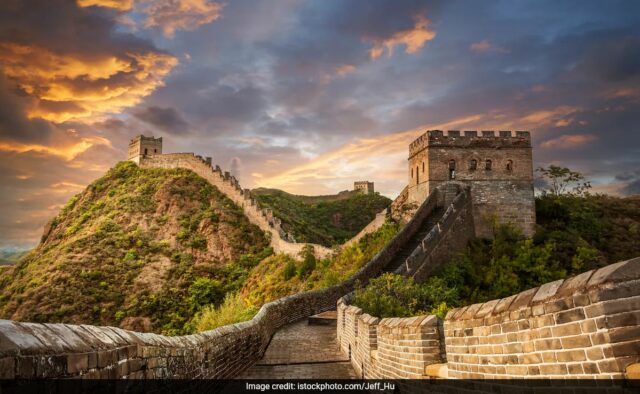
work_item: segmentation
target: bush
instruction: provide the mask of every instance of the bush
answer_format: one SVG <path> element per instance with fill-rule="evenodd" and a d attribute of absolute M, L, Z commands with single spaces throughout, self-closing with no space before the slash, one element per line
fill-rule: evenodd
<path fill-rule="evenodd" d="M 309 275 L 316 267 L 316 258 L 314 254 L 314 248 L 310 245 L 306 245 L 303 250 L 302 253 L 303 258 L 303 262 L 298 271 L 298 277 L 302 279 Z"/>
<path fill-rule="evenodd" d="M 294 261 L 290 260 L 287 264 L 284 269 L 283 274 L 285 280 L 288 280 L 294 277 L 296 274 L 297 269 Z"/>
<path fill-rule="evenodd" d="M 221 326 L 227 325 L 249 320 L 256 314 L 258 310 L 255 306 L 247 304 L 241 297 L 239 293 L 229 293 L 226 296 L 222 305 L 217 308 L 211 305 L 203 308 L 201 312 L 196 315 L 193 323 L 197 331 L 200 332 L 214 329 Z"/>
<path fill-rule="evenodd" d="M 363 288 L 357 288 L 354 297 L 354 304 L 360 307 L 364 312 L 374 316 L 383 318 L 388 317 L 406 317 L 420 314 L 424 305 L 423 295 L 420 287 L 415 284 L 412 278 L 402 276 L 389 273 L 386 273 L 377 278 L 371 279 L 367 287 Z"/>

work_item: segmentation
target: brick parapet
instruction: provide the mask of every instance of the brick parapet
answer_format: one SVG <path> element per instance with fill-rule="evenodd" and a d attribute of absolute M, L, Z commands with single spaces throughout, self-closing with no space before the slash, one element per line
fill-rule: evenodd
<path fill-rule="evenodd" d="M 389 318 L 381 319 L 365 313 L 356 306 L 348 305 L 348 301 L 343 298 L 338 303 L 338 330 L 337 334 L 341 344 L 342 351 L 349 356 L 352 365 L 359 377 L 366 379 L 420 379 L 431 378 L 425 374 L 427 366 L 444 362 L 443 346 L 441 342 L 442 334 L 442 324 L 436 316 L 420 316 L 405 318 Z"/>
<path fill-rule="evenodd" d="M 521 377 L 560 378 L 572 377 L 587 378 L 623 378 L 627 366 L 640 362 L 640 257 L 584 273 L 574 277 L 549 283 L 506 298 L 468 306 L 450 311 L 444 321 L 449 376 L 456 378 L 510 378 Z"/>

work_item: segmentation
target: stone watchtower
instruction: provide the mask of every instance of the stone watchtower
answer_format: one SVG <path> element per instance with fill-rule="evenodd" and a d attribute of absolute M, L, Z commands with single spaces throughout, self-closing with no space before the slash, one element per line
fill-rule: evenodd
<path fill-rule="evenodd" d="M 134 161 L 135 163 L 140 164 L 140 159 L 144 157 L 162 154 L 162 137 L 157 138 L 151 137 L 146 137 L 143 135 L 138 135 L 130 141 L 129 145 L 128 154 L 128 160 Z"/>
<path fill-rule="evenodd" d="M 535 202 L 534 197 L 532 151 L 530 133 L 526 131 L 516 131 L 514 136 L 511 131 L 500 131 L 497 136 L 494 131 L 482 131 L 480 135 L 475 131 L 465 131 L 463 136 L 459 131 L 448 131 L 447 135 L 438 130 L 430 130 L 409 145 L 408 202 L 422 203 L 437 186 L 447 182 L 454 181 L 468 184 L 471 188 L 476 237 L 493 237 L 492 219 L 497 219 L 499 223 L 512 223 L 521 229 L 526 236 L 532 236 L 535 230 Z"/>
<path fill-rule="evenodd" d="M 364 181 L 358 181 L 354 182 L 354 190 L 366 194 L 373 194 L 374 192 L 374 182 Z"/>

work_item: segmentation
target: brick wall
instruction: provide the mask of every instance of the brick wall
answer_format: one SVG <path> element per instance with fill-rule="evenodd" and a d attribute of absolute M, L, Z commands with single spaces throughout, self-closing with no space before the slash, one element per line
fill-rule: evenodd
<path fill-rule="evenodd" d="M 435 192 L 431 203 L 423 205 L 416 214 L 385 247 L 352 277 L 340 284 L 327 289 L 296 294 L 264 305 L 256 316 L 249 321 L 193 335 L 174 337 L 128 331 L 117 328 L 82 325 L 24 323 L 0 320 L 0 378 L 63 377 L 104 378 L 142 378 L 165 377 L 190 378 L 196 377 L 219 378 L 234 377 L 257 361 L 262 355 L 273 333 L 282 326 L 317 313 L 334 308 L 338 299 L 354 290 L 356 282 L 366 285 L 369 279 L 378 276 L 398 252 L 402 250 L 432 213 L 439 195 Z M 188 166 L 193 160 L 191 154 L 174 154 L 172 159 L 154 162 L 155 166 Z M 355 319 L 346 325 L 344 319 L 339 322 L 341 328 L 351 327 L 355 339 L 359 323 Z"/>
<path fill-rule="evenodd" d="M 358 376 L 368 379 L 421 379 L 430 377 L 425 374 L 426 366 L 443 363 L 442 328 L 441 322 L 434 316 L 421 316 L 406 318 L 390 318 L 380 319 L 362 312 L 360 308 L 348 305 L 346 297 L 338 301 L 337 309 L 338 313 L 338 329 L 337 334 L 343 352 L 350 356 L 351 363 Z"/>
<path fill-rule="evenodd" d="M 640 362 L 640 258 L 635 258 L 570 278 L 549 283 L 506 298 L 468 306 L 450 311 L 443 323 L 434 316 L 420 316 L 413 318 L 378 319 L 365 314 L 359 307 L 349 306 L 350 296 L 343 297 L 337 302 L 338 318 L 337 334 L 343 351 L 350 347 L 352 365 L 364 378 L 408 378 L 441 377 L 471 379 L 521 378 L 622 378 L 633 375 Z"/>
<path fill-rule="evenodd" d="M 257 203 L 251 196 L 249 191 L 241 188 L 237 179 L 227 172 L 223 173 L 219 167 L 212 167 L 210 161 L 204 159 L 191 153 L 175 153 L 140 158 L 139 166 L 149 168 L 185 168 L 191 170 L 208 181 L 215 186 L 235 203 L 242 208 L 251 223 L 255 224 L 263 231 L 270 234 L 270 243 L 276 253 L 284 253 L 297 257 L 304 247 L 309 244 L 289 242 L 280 225 L 279 219 L 274 217 L 270 209 L 260 209 Z M 320 257 L 327 257 L 333 253 L 332 249 L 316 244 L 311 244 L 314 248 L 315 254 Z"/>
<path fill-rule="evenodd" d="M 640 257 L 584 273 L 572 278 L 549 283 L 513 296 L 451 311 L 444 322 L 449 375 L 456 378 L 533 377 L 602 377 L 622 378 L 627 366 L 640 361 Z"/>

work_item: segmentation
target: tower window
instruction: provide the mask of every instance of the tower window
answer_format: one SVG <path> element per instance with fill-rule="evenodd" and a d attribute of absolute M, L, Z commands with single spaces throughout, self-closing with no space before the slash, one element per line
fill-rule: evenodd
<path fill-rule="evenodd" d="M 449 180 L 451 180 L 455 179 L 455 177 L 456 165 L 455 160 L 451 159 L 450 161 L 449 159 L 448 169 L 449 167 Z"/>
<path fill-rule="evenodd" d="M 414 176 L 413 168 L 411 168 L 411 178 L 415 177 Z"/>
<path fill-rule="evenodd" d="M 512 160 L 508 160 L 506 166 L 506 170 L 510 172 L 513 170 L 513 162 Z"/>
<path fill-rule="evenodd" d="M 425 164 L 426 163 L 422 162 L 422 168 L 423 174 L 425 171 Z"/>
<path fill-rule="evenodd" d="M 146 147 L 144 150 L 144 155 L 147 155 L 148 154 L 148 150 Z"/>
<path fill-rule="evenodd" d="M 469 170 L 474 171 L 477 169 L 477 160 L 475 159 L 471 159 L 469 165 Z"/>
<path fill-rule="evenodd" d="M 157 149 L 154 149 L 154 153 L 157 153 Z"/>
<path fill-rule="evenodd" d="M 416 184 L 419 184 L 419 167 L 416 167 Z"/>
<path fill-rule="evenodd" d="M 489 159 L 487 159 L 485 163 L 485 170 L 491 170 L 492 168 L 492 161 Z"/>

